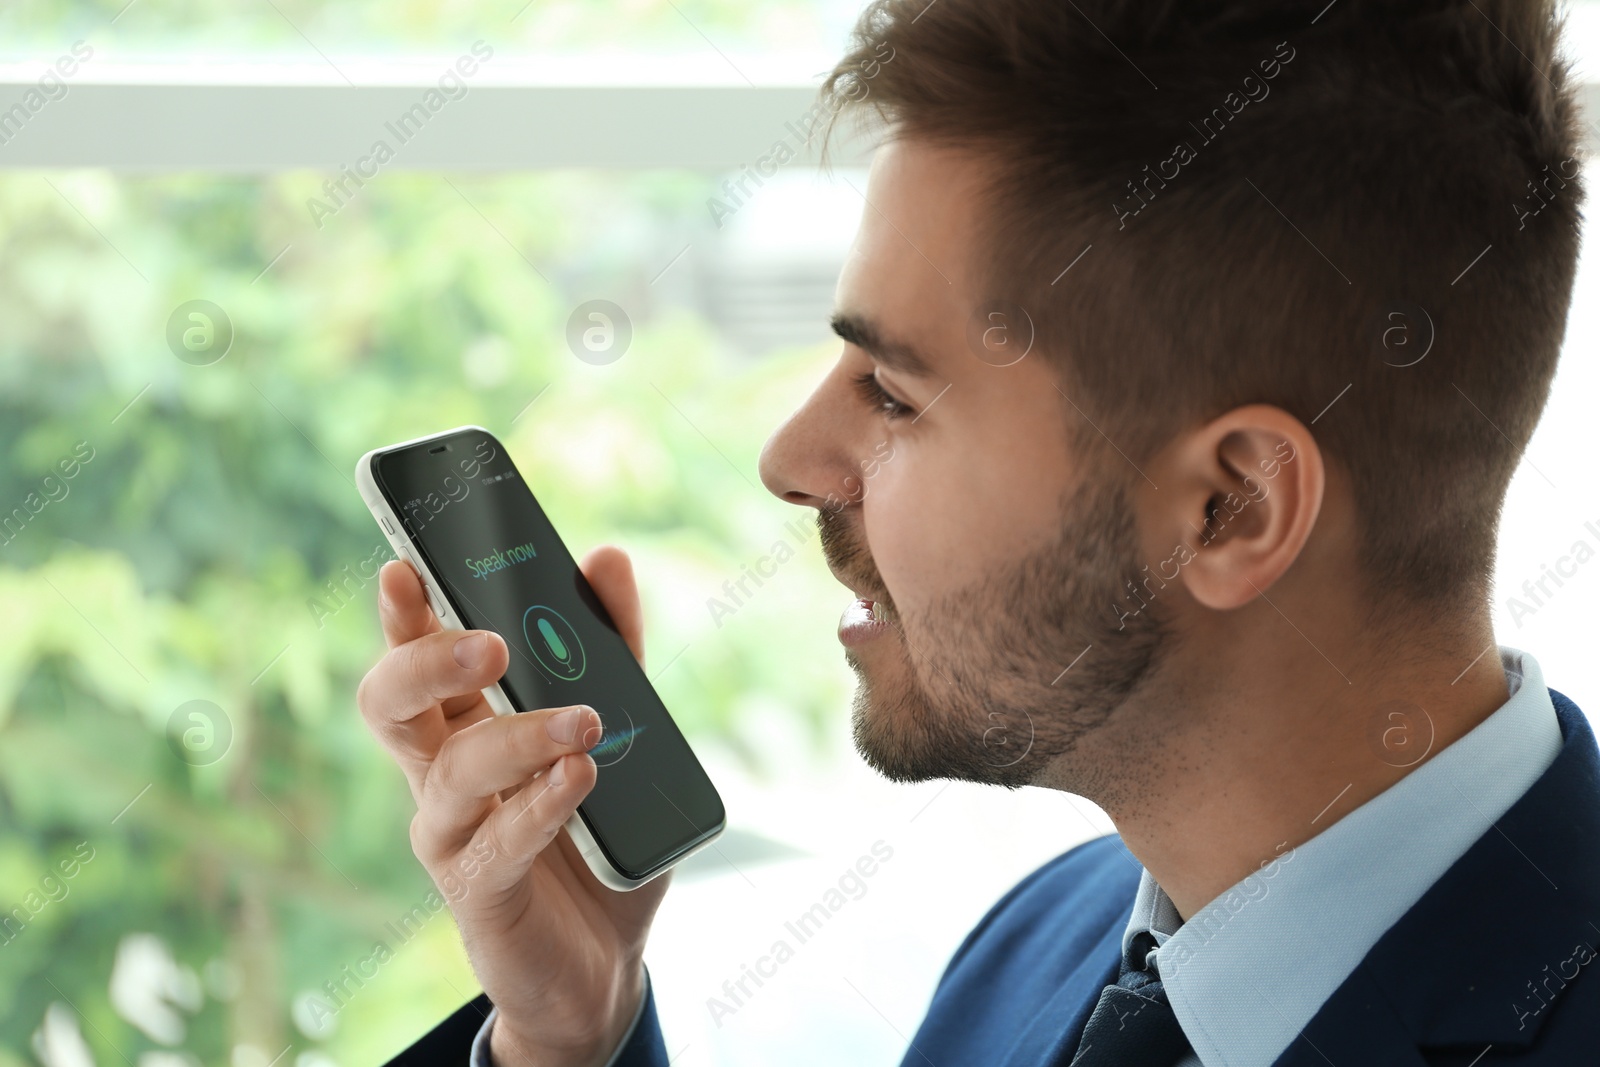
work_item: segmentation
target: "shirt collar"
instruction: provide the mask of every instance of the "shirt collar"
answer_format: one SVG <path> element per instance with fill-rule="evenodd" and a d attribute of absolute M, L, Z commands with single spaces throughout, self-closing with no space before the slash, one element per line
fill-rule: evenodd
<path fill-rule="evenodd" d="M 1173 902 L 1148 873 L 1143 870 L 1136 895 L 1131 918 L 1123 934 L 1122 951 L 1125 967 L 1140 968 L 1146 961 L 1130 959 L 1133 939 L 1141 932 L 1150 931 L 1158 946 L 1163 945 L 1184 924 Z"/>
<path fill-rule="evenodd" d="M 1125 963 L 1137 967 L 1146 962 L 1127 959 L 1134 936 L 1148 929 L 1159 946 L 1150 956 L 1179 1021 L 1204 1067 L 1269 1067 L 1390 926 L 1540 777 L 1561 749 L 1561 731 L 1537 661 L 1528 653 L 1502 646 L 1498 649 L 1508 682 L 1508 701 L 1465 735 L 1392 786 L 1305 843 L 1273 857 L 1184 922 L 1167 894 L 1144 871 L 1122 942 Z"/>

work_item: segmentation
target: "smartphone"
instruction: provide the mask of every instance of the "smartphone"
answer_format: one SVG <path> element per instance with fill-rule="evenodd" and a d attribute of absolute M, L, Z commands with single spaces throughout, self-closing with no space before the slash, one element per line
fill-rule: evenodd
<path fill-rule="evenodd" d="M 494 629 L 509 646 L 509 665 L 500 681 L 483 692 L 497 715 L 584 703 L 596 709 L 603 723 L 603 738 L 588 751 L 598 766 L 597 782 L 565 826 L 592 872 L 604 884 L 621 892 L 639 887 L 711 843 L 726 827 L 725 809 L 718 792 L 501 442 L 480 426 L 467 426 L 369 451 L 355 470 L 359 491 L 397 556 L 411 562 L 421 577 L 430 604 L 446 629 Z"/>

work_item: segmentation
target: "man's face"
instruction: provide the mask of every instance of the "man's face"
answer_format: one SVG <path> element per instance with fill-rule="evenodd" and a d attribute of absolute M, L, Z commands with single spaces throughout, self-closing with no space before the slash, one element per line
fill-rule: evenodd
<path fill-rule="evenodd" d="M 763 481 L 781 499 L 817 507 L 822 549 L 832 571 L 858 596 L 875 603 L 882 622 L 860 601 L 845 610 L 839 635 L 859 680 L 852 711 L 855 742 L 867 762 L 892 780 L 960 779 L 1016 786 L 1029 783 L 1116 708 L 1155 663 L 1163 634 L 1159 601 L 1142 610 L 1126 586 L 1153 557 L 1140 548 L 1132 494 L 1137 473 L 1091 430 L 1080 447 L 1078 416 L 1043 353 L 1024 352 L 1025 324 L 986 316 L 972 269 L 980 250 L 978 164 L 968 156 L 897 140 L 874 153 L 861 225 L 836 289 L 836 328 L 846 342 L 839 361 L 804 404 L 766 443 L 760 464 Z M 857 378 L 870 374 L 893 401 L 869 400 Z"/>

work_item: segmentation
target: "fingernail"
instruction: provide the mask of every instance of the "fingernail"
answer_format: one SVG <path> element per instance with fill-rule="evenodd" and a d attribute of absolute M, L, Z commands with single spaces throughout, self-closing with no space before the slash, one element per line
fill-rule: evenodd
<path fill-rule="evenodd" d="M 584 704 L 565 710 L 551 717 L 547 722 L 547 731 L 551 739 L 561 744 L 570 744 L 575 740 L 580 725 L 593 710 Z"/>
<path fill-rule="evenodd" d="M 459 639 L 453 647 L 453 658 L 462 668 L 473 669 L 482 664 L 487 653 L 488 636 L 481 632 Z"/>
<path fill-rule="evenodd" d="M 565 770 L 564 757 L 554 763 L 549 773 L 549 782 L 552 787 L 559 787 L 564 784 L 566 777 Z"/>

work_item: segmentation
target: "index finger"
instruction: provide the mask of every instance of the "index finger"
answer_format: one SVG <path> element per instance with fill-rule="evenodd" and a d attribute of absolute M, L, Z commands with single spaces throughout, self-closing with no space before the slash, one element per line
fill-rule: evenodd
<path fill-rule="evenodd" d="M 492 717 L 492 712 L 484 703 L 480 691 L 504 674 L 508 655 L 504 641 L 490 631 L 441 631 L 414 639 L 390 651 L 366 673 L 357 689 L 357 704 L 371 731 L 398 761 L 416 786 L 446 738 L 481 719 Z M 451 717 L 442 704 L 464 695 L 473 703 L 475 709 Z"/>
<path fill-rule="evenodd" d="M 428 602 L 420 576 L 411 563 L 403 559 L 387 561 L 380 570 L 378 580 L 381 624 L 387 644 L 391 649 L 442 629 L 439 619 Z"/>
<path fill-rule="evenodd" d="M 420 578 L 413 565 L 404 559 L 397 559 L 384 564 L 379 573 L 380 618 L 387 643 L 393 649 L 421 637 L 440 632 L 444 629 L 427 597 Z M 471 691 L 448 697 L 441 703 L 445 719 L 451 720 L 481 704 L 483 699 L 478 691 Z M 457 728 L 464 727 L 468 722 L 456 723 Z"/>

